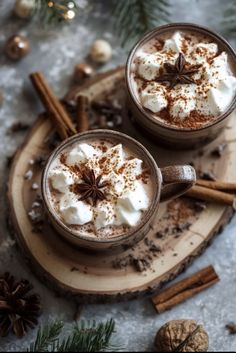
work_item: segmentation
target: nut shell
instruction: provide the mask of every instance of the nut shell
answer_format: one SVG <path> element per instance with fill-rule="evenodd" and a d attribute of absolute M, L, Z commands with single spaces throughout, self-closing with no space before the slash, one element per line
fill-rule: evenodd
<path fill-rule="evenodd" d="M 187 352 L 207 352 L 209 347 L 209 342 L 208 335 L 203 326 L 198 326 L 196 321 L 190 320 L 175 320 L 167 323 L 163 326 L 161 328 L 157 333 L 155 340 L 156 352 L 172 352 L 176 351 Z"/>
<path fill-rule="evenodd" d="M 28 39 L 19 35 L 14 35 L 7 40 L 5 47 L 5 52 L 8 57 L 9 58 L 13 60 L 19 60 L 21 59 L 29 53 L 30 47 Z"/>

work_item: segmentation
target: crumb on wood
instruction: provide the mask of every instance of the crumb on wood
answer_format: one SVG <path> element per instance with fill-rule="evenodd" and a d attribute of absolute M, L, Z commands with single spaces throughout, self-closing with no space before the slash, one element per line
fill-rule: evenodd
<path fill-rule="evenodd" d="M 226 329 L 228 330 L 231 335 L 235 335 L 236 333 L 236 324 L 234 323 L 230 323 L 226 325 Z"/>
<path fill-rule="evenodd" d="M 27 123 L 22 122 L 20 121 L 16 121 L 18 122 L 14 122 L 9 128 L 7 132 L 7 134 L 12 134 L 18 132 L 24 131 L 28 129 L 31 126 Z"/>
<path fill-rule="evenodd" d="M 226 143 L 222 143 L 212 150 L 210 154 L 211 154 L 211 156 L 219 158 L 221 158 L 224 152 L 227 145 Z"/>
<path fill-rule="evenodd" d="M 24 178 L 26 180 L 31 180 L 33 176 L 33 171 L 30 169 L 25 173 Z"/>

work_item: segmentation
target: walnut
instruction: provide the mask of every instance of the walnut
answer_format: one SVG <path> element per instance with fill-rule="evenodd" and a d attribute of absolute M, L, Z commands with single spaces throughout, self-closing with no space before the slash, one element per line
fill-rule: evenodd
<path fill-rule="evenodd" d="M 155 340 L 156 351 L 159 352 L 207 352 L 209 345 L 208 335 L 203 326 L 197 325 L 196 321 L 190 320 L 175 320 L 167 323 L 163 326 L 161 328 L 157 333 Z"/>

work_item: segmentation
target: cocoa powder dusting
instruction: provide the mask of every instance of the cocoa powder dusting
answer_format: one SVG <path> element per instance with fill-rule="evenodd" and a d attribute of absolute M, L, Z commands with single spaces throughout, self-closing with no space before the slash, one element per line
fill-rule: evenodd
<path fill-rule="evenodd" d="M 166 66 L 164 66 L 159 69 L 158 76 L 152 81 L 160 81 L 162 86 L 166 87 L 168 93 L 165 98 L 168 100 L 168 106 L 160 112 L 156 113 L 151 113 L 155 118 L 159 120 L 159 118 L 168 125 L 178 128 L 198 129 L 209 124 L 213 121 L 217 120 L 220 114 L 215 115 L 204 115 L 196 110 L 192 111 L 185 119 L 176 119 L 172 116 L 171 111 L 172 106 L 176 102 L 176 97 L 171 97 L 170 91 L 173 87 L 167 82 L 160 78 L 169 76 L 166 68 L 173 66 L 173 57 L 176 53 L 169 49 L 163 49 L 166 38 L 159 39 L 155 38 L 151 44 L 152 52 L 165 52 L 166 60 Z M 181 46 L 181 53 L 192 61 L 196 60 L 196 55 L 204 57 L 206 62 L 211 65 L 215 57 L 221 54 L 220 50 L 216 53 L 209 52 L 204 46 L 200 46 L 190 52 L 190 48 L 200 43 L 204 43 L 208 44 L 212 41 L 208 38 L 202 37 L 198 38 L 195 34 L 190 32 L 190 33 L 183 34 Z M 203 103 L 204 104 L 208 94 L 209 89 L 215 86 L 209 82 L 205 83 L 206 68 L 202 65 L 197 64 L 193 65 L 188 62 L 185 62 L 184 72 L 190 70 L 190 72 L 194 70 L 198 71 L 197 78 L 193 77 L 193 80 L 196 85 L 196 93 L 200 96 Z M 134 72 L 134 79 L 137 83 L 139 93 L 146 89 L 150 82 L 146 80 L 137 73 L 139 72 Z M 187 97 L 178 95 L 177 98 L 187 103 Z M 218 76 L 219 72 L 217 71 L 212 74 Z M 138 58 L 136 59 L 135 64 L 139 64 Z M 181 115 L 181 107 L 179 112 Z"/>
<path fill-rule="evenodd" d="M 195 110 L 194 110 L 189 114 L 188 118 L 183 120 L 179 119 L 172 119 L 174 118 L 170 116 L 169 109 L 168 107 L 164 109 L 159 113 L 158 112 L 159 117 L 167 122 L 168 125 L 174 126 L 180 128 L 186 128 L 195 129 L 199 128 L 208 123 L 212 122 L 212 121 L 217 119 L 217 117 L 209 116 L 205 116 L 200 114 Z"/>
<path fill-rule="evenodd" d="M 61 164 L 66 165 L 66 159 L 67 157 L 65 153 L 61 153 L 60 158 L 60 160 Z"/>
<path fill-rule="evenodd" d="M 165 43 L 163 39 L 157 39 L 155 43 L 154 47 L 157 51 L 161 51 L 163 49 L 164 45 L 164 43 Z"/>
<path fill-rule="evenodd" d="M 168 238 L 178 238 L 182 235 L 183 237 L 186 232 L 199 217 L 202 211 L 204 211 L 206 207 L 204 203 L 195 201 L 185 198 L 179 198 L 168 203 L 164 217 L 163 215 L 157 226 L 153 230 L 152 234 L 147 236 L 143 241 L 135 246 L 121 257 L 119 257 L 111 263 L 116 270 L 126 270 L 130 266 L 138 272 L 146 272 L 147 270 L 152 271 L 152 267 L 153 261 L 157 258 L 162 257 L 165 250 Z M 173 249 L 173 256 L 179 256 Z M 192 241 L 190 245 L 194 245 Z"/>

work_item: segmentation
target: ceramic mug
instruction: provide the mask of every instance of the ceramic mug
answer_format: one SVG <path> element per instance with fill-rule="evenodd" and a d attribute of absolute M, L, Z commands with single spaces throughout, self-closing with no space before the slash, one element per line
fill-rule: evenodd
<path fill-rule="evenodd" d="M 154 38 L 157 38 L 169 33 L 177 31 L 189 31 L 198 35 L 205 35 L 218 45 L 220 51 L 225 51 L 229 56 L 230 63 L 235 74 L 236 70 L 236 53 L 226 40 L 218 34 L 207 28 L 197 25 L 189 23 L 173 23 L 158 27 L 149 32 L 134 46 L 129 55 L 126 66 L 126 82 L 128 94 L 129 107 L 133 113 L 133 117 L 140 127 L 146 131 L 150 137 L 154 137 L 156 142 L 163 144 L 168 147 L 176 149 L 195 148 L 214 140 L 224 129 L 228 123 L 232 113 L 236 107 L 236 94 L 225 112 L 221 114 L 218 118 L 214 119 L 201 127 L 197 128 L 180 128 L 166 124 L 160 120 L 155 118 L 151 112 L 143 107 L 134 91 L 131 79 L 132 63 L 137 51 L 145 44 Z"/>
<path fill-rule="evenodd" d="M 178 166 L 170 166 L 162 168 L 158 167 L 154 159 L 145 147 L 134 139 L 122 133 L 109 130 L 100 130 L 100 129 L 78 134 L 66 140 L 53 151 L 44 169 L 42 176 L 42 196 L 46 210 L 53 226 L 62 237 L 76 246 L 95 251 L 103 251 L 115 249 L 123 249 L 132 246 L 144 238 L 148 232 L 153 221 L 156 216 L 160 202 L 168 200 L 184 194 L 188 189 L 192 187 L 196 180 L 196 176 L 194 168 L 188 165 Z M 49 199 L 49 171 L 52 164 L 56 157 L 71 146 L 76 144 L 85 143 L 92 140 L 106 140 L 111 141 L 114 145 L 120 143 L 125 146 L 141 159 L 144 161 L 146 166 L 150 171 L 154 189 L 152 193 L 152 200 L 149 209 L 145 212 L 143 217 L 139 224 L 134 227 L 130 227 L 126 233 L 112 238 L 99 239 L 95 237 L 78 234 L 78 231 L 75 232 L 69 225 L 65 224 L 61 218 L 56 213 Z"/>

